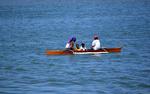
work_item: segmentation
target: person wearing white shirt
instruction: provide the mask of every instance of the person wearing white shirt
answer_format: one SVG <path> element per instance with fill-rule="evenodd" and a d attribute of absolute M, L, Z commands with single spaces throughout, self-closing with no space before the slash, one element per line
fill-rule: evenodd
<path fill-rule="evenodd" d="M 86 47 L 84 43 L 81 43 L 81 45 L 80 49 L 83 51 L 87 50 L 86 49 Z"/>
<path fill-rule="evenodd" d="M 100 41 L 98 37 L 99 36 L 94 36 L 94 39 L 92 43 L 92 48 L 93 50 L 97 50 L 100 49 Z"/>

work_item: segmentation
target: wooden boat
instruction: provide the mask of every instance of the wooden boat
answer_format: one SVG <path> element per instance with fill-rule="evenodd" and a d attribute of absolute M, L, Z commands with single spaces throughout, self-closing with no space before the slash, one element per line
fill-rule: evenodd
<path fill-rule="evenodd" d="M 73 50 L 46 50 L 46 55 L 68 55 L 81 54 L 95 54 L 108 53 L 112 53 L 121 52 L 121 48 L 102 48 L 98 50 L 94 50 L 88 49 L 84 51 L 80 50 L 81 51 Z"/>

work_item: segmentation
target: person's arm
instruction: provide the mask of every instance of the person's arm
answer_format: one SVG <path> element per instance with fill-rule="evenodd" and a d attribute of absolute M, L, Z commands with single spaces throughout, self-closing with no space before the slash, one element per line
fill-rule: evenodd
<path fill-rule="evenodd" d="M 93 41 L 92 44 L 92 49 L 95 45 L 95 41 Z"/>

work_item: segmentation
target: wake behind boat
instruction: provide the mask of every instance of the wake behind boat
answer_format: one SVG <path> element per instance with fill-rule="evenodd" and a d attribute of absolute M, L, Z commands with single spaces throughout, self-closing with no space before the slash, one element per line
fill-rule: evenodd
<path fill-rule="evenodd" d="M 109 53 L 114 53 L 121 52 L 121 48 L 102 48 L 98 50 L 94 50 L 88 49 L 84 51 L 80 50 L 81 51 L 73 50 L 46 50 L 46 55 L 69 55 L 82 54 L 96 54 Z"/>

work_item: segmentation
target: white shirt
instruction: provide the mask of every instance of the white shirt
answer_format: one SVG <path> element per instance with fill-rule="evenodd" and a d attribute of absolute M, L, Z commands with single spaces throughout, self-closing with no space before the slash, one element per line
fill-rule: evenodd
<path fill-rule="evenodd" d="M 92 46 L 94 50 L 96 50 L 100 49 L 100 40 L 95 40 L 92 42 Z"/>
<path fill-rule="evenodd" d="M 80 49 L 84 51 L 86 50 L 86 47 L 83 48 L 81 45 Z"/>
<path fill-rule="evenodd" d="M 66 48 L 70 48 L 70 44 L 68 42 L 65 47 Z"/>

